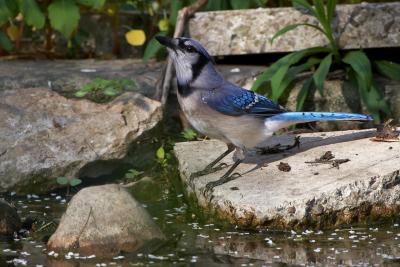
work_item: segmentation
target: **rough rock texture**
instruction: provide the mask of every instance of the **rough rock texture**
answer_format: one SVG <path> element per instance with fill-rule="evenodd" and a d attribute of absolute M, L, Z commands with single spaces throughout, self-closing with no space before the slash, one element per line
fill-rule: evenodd
<path fill-rule="evenodd" d="M 41 88 L 13 90 L 0 92 L 0 164 L 0 191 L 12 189 L 16 191 L 25 190 L 32 192 L 39 192 L 48 191 L 56 186 L 55 178 L 59 176 L 75 177 L 85 175 L 96 176 L 110 170 L 106 162 L 123 158 L 126 153 L 131 142 L 153 127 L 160 121 L 162 114 L 160 103 L 135 93 L 125 93 L 108 104 L 97 104 L 86 100 L 68 99 L 50 90 Z"/>
<path fill-rule="evenodd" d="M 400 210 L 400 143 L 371 142 L 369 138 L 374 134 L 373 130 L 301 134 L 301 148 L 282 154 L 259 155 L 254 152 L 249 155 L 244 163 L 236 170 L 243 175 L 235 180 L 215 188 L 213 193 L 205 198 L 202 193 L 206 183 L 218 179 L 227 169 L 197 178 L 186 188 L 197 196 L 199 204 L 236 224 L 247 227 L 279 227 L 283 228 L 304 226 L 329 227 L 350 223 L 381 219 L 397 214 Z M 177 143 L 174 150 L 178 159 L 182 179 L 186 184 L 191 173 L 201 170 L 226 149 L 225 144 L 215 140 L 210 141 Z M 339 169 L 333 167 L 329 164 L 312 165 L 306 163 L 322 156 L 327 151 L 331 151 L 337 159 L 350 159 L 348 163 L 341 164 Z M 294 136 L 285 135 L 270 139 L 268 144 L 291 144 Z M 291 167 L 291 172 L 281 172 L 276 166 L 281 162 L 288 163 Z M 232 160 L 229 156 L 224 162 L 232 165 Z"/>
<path fill-rule="evenodd" d="M 19 230 L 21 227 L 21 221 L 17 213 L 16 209 L 6 202 L 4 200 L 0 199 L 0 236 L 3 235 L 11 235 L 15 232 Z"/>
<path fill-rule="evenodd" d="M 252 54 L 272 52 L 283 52 L 294 51 L 316 46 L 323 46 L 327 44 L 326 38 L 318 31 L 309 27 L 301 27 L 285 34 L 283 38 L 278 38 L 271 45 L 270 40 L 275 33 L 285 26 L 295 23 L 318 23 L 315 18 L 293 8 L 274 8 L 270 9 L 244 10 L 230 11 L 200 12 L 195 14 L 194 18 L 190 20 L 189 29 L 190 35 L 205 45 L 212 55 L 225 55 Z M 337 15 L 334 24 L 340 47 L 346 49 L 360 48 L 393 47 L 400 47 L 400 3 L 382 3 L 351 5 L 337 5 Z"/>
<path fill-rule="evenodd" d="M 155 86 L 162 69 L 163 63 L 149 64 L 145 64 L 140 60 L 132 60 L 128 59 L 126 60 L 41 60 L 36 61 L 30 60 L 6 61 L 0 61 L 0 91 L 5 90 L 38 87 L 46 87 L 55 91 L 66 94 L 71 94 L 79 89 L 94 78 L 113 79 L 132 79 L 137 83 L 139 92 L 147 96 L 152 96 L 155 92 Z"/>
<path fill-rule="evenodd" d="M 75 251 L 84 255 L 90 255 L 94 254 L 99 257 L 116 255 L 122 252 L 130 252 L 136 250 L 146 244 L 146 242 L 165 239 L 164 235 L 152 220 L 146 210 L 122 187 L 118 185 L 109 184 L 107 185 L 88 187 L 81 190 L 71 200 L 65 213 L 62 217 L 59 225 L 56 231 L 50 238 L 48 242 L 48 249 L 63 252 Z"/>

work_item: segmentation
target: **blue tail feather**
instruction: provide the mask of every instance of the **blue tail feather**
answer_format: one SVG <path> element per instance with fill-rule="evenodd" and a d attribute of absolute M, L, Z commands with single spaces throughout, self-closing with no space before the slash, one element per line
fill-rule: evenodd
<path fill-rule="evenodd" d="M 269 120 L 286 121 L 301 122 L 324 121 L 341 121 L 339 120 L 348 121 L 371 121 L 373 120 L 372 116 L 368 115 L 359 114 L 353 113 L 329 112 L 286 112 L 270 117 Z"/>

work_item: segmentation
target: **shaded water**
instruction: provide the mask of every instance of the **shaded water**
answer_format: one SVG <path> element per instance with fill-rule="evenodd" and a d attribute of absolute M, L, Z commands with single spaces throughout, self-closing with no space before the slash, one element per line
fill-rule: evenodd
<path fill-rule="evenodd" d="M 54 231 L 62 213 L 66 208 L 68 200 L 62 192 L 42 196 L 30 195 L 24 197 L 6 196 L 7 200 L 14 203 L 23 218 L 36 217 L 35 230 L 23 237 L 0 240 L 0 266 L 125 266 L 165 265 L 192 266 L 229 266 L 291 266 L 298 265 L 327 266 L 345 265 L 364 266 L 368 265 L 383 266 L 400 266 L 400 226 L 395 222 L 384 225 L 375 225 L 369 228 L 340 229 L 325 231 L 276 231 L 270 230 L 250 231 L 226 224 L 202 214 L 193 203 L 189 203 L 179 188 L 178 177 L 159 176 L 154 182 L 143 182 L 131 190 L 133 195 L 143 204 L 168 238 L 167 242 L 156 249 L 125 254 L 109 259 L 101 259 L 95 258 L 85 259 L 73 254 L 68 260 L 62 255 L 58 255 L 46 250 L 46 239 Z"/>

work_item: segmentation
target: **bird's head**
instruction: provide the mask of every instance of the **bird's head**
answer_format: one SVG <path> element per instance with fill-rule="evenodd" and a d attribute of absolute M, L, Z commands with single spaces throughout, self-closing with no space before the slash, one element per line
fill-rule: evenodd
<path fill-rule="evenodd" d="M 172 38 L 161 36 L 156 36 L 157 41 L 166 47 L 174 63 L 177 75 L 178 82 L 182 85 L 188 85 L 197 79 L 207 65 L 212 68 L 214 62 L 212 58 L 203 46 L 197 41 L 190 38 L 183 37 L 177 38 Z"/>

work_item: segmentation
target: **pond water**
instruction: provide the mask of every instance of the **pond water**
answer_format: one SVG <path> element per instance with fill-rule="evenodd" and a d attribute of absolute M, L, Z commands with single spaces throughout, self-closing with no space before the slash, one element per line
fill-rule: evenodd
<path fill-rule="evenodd" d="M 46 250 L 46 242 L 50 234 L 54 231 L 70 197 L 65 197 L 65 190 L 47 195 L 14 196 L 9 194 L 5 197 L 17 207 L 22 218 L 36 218 L 34 230 L 24 236 L 0 240 L 0 266 L 145 266 L 149 265 L 164 266 L 176 265 L 181 266 L 294 266 L 302 265 L 309 266 L 370 266 L 400 266 L 400 226 L 396 222 L 357 228 L 344 228 L 325 231 L 313 231 L 305 229 L 301 231 L 276 231 L 272 230 L 252 231 L 238 228 L 234 225 L 229 225 L 201 213 L 194 203 L 187 199 L 180 188 L 176 172 L 173 177 L 162 175 L 153 182 L 144 182 L 131 189 L 132 194 L 142 203 L 168 238 L 167 242 L 155 248 L 150 248 L 134 253 L 122 254 L 110 259 L 84 258 L 74 254 L 67 260 L 64 255 L 58 255 Z"/>

